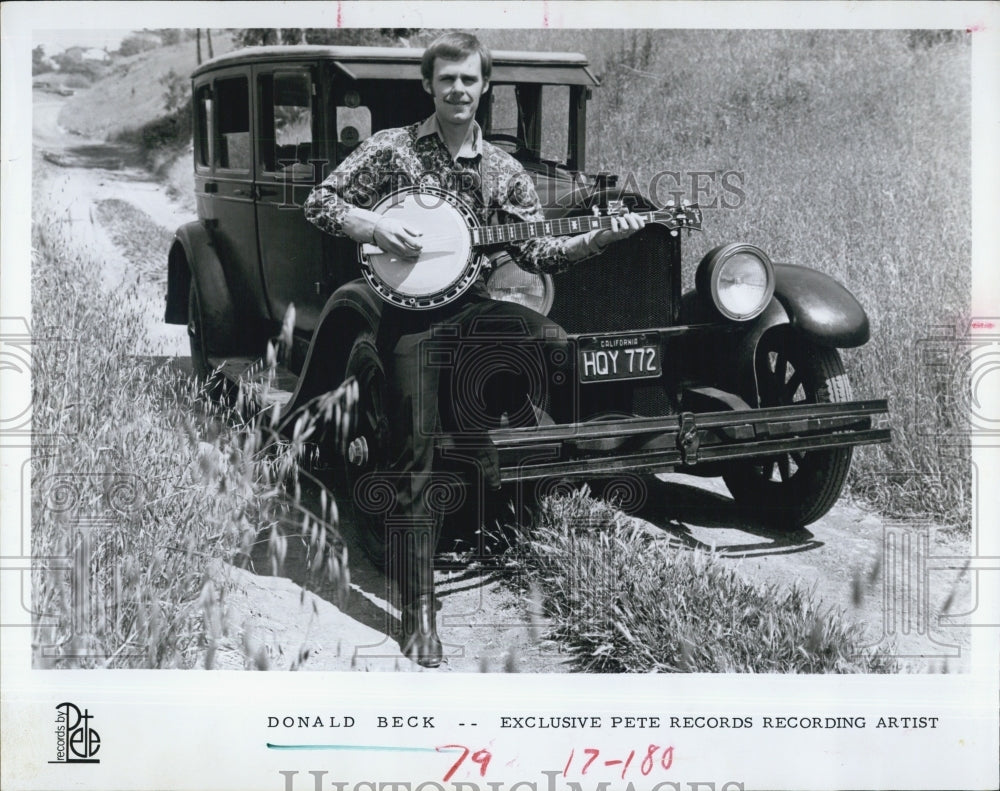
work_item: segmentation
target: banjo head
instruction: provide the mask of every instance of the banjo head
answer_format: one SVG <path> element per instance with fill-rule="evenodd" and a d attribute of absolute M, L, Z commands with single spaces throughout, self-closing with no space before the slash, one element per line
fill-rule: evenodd
<path fill-rule="evenodd" d="M 435 188 L 410 188 L 389 195 L 373 207 L 375 212 L 399 221 L 422 234 L 423 249 L 417 259 L 401 259 L 372 245 L 361 245 L 360 254 L 363 275 L 378 295 L 391 304 L 411 309 L 429 309 L 447 304 L 460 296 L 474 283 L 482 264 L 482 257 L 474 252 L 470 230 L 478 225 L 475 215 L 455 197 Z"/>

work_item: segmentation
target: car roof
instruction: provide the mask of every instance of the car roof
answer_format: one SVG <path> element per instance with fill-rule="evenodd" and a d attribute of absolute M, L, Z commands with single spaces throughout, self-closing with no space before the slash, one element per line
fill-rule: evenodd
<path fill-rule="evenodd" d="M 215 58 L 199 66 L 192 74 L 193 79 L 210 71 L 234 65 L 323 60 L 333 62 L 340 71 L 352 79 L 420 79 L 420 63 L 424 49 L 386 47 L 303 45 L 277 45 L 242 48 Z M 590 70 L 586 57 L 580 53 L 564 52 L 499 51 L 493 51 L 493 82 L 530 82 L 556 84 L 599 85 L 599 80 Z"/>

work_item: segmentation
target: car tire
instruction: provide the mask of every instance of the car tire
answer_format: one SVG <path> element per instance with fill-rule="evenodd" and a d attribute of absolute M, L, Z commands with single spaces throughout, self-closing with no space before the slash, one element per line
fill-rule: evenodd
<path fill-rule="evenodd" d="M 212 372 L 208 355 L 208 339 L 205 332 L 205 324 L 200 302 L 193 277 L 189 287 L 187 333 L 189 338 L 191 362 L 194 374 L 199 380 L 206 381 Z"/>
<path fill-rule="evenodd" d="M 753 518 L 774 527 L 785 529 L 799 529 L 817 520 L 827 513 L 838 500 L 850 467 L 853 447 L 789 453 L 762 460 L 733 464 L 723 478 L 738 505 Z M 833 403 L 850 401 L 852 397 L 850 383 L 837 350 L 816 345 L 789 332 L 779 331 L 764 336 L 759 345 L 755 362 L 761 407 L 816 403 Z"/>
<path fill-rule="evenodd" d="M 367 330 L 358 333 L 353 342 L 345 363 L 344 378 L 354 377 L 358 385 L 358 397 L 354 419 L 350 423 L 346 446 L 350 451 L 342 460 L 346 493 L 354 519 L 355 528 L 360 548 L 376 568 L 386 568 L 384 525 L 383 513 L 391 506 L 391 495 L 375 474 L 385 469 L 386 452 L 388 440 L 388 422 L 385 415 L 385 373 L 373 333 Z M 360 451 L 362 438 L 364 442 L 364 463 L 351 460 L 350 449 L 353 445 L 356 454 Z"/>

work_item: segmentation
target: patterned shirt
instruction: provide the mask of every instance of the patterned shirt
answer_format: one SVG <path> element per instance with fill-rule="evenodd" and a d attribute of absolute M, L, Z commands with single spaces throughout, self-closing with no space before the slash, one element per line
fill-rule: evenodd
<path fill-rule="evenodd" d="M 536 222 L 544 219 L 540 201 L 530 177 L 513 157 L 484 140 L 477 124 L 472 127 L 473 139 L 467 139 L 454 160 L 437 130 L 436 119 L 432 116 L 423 122 L 400 128 L 379 131 L 360 144 L 325 181 L 314 189 L 304 205 L 305 217 L 327 233 L 344 235 L 344 219 L 353 207 L 369 209 L 385 196 L 401 188 L 412 186 L 435 186 L 458 197 L 471 208 L 481 223 L 489 225 L 493 214 L 501 222 Z M 565 250 L 570 238 L 538 237 L 530 240 L 509 244 L 507 248 L 515 262 L 530 272 L 558 273 L 571 265 Z"/>

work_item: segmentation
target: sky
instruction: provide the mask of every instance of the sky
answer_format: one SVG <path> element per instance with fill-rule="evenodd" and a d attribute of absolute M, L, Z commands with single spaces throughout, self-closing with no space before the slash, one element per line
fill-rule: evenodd
<path fill-rule="evenodd" d="M 132 32 L 131 30 L 104 30 L 78 29 L 58 30 L 35 29 L 33 46 L 42 45 L 45 52 L 50 56 L 58 53 L 72 46 L 79 46 L 102 49 L 106 48 L 110 51 L 117 50 L 122 40 Z"/>

